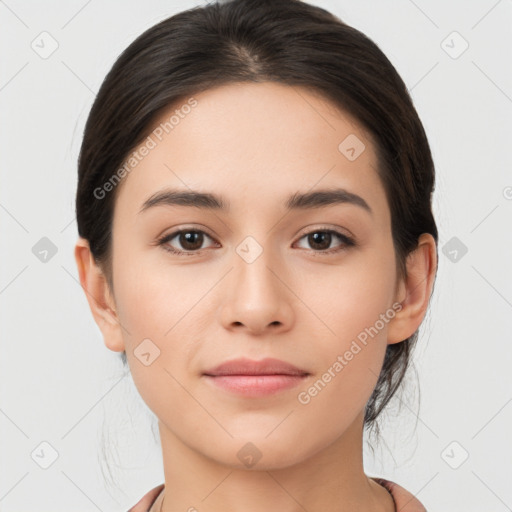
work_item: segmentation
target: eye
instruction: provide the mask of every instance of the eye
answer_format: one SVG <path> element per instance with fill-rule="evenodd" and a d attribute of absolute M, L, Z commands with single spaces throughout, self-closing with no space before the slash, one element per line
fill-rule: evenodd
<path fill-rule="evenodd" d="M 158 245 L 160 245 L 166 250 L 172 253 L 192 255 L 199 252 L 204 249 L 203 244 L 205 237 L 211 240 L 213 239 L 203 231 L 192 229 L 185 229 L 176 231 L 163 237 L 158 240 Z M 170 243 L 174 239 L 181 245 L 182 249 L 173 247 Z"/>
<path fill-rule="evenodd" d="M 345 249 L 348 247 L 355 246 L 355 241 L 351 238 L 343 234 L 331 229 L 318 229 L 304 235 L 300 240 L 305 239 L 315 253 L 335 253 Z M 342 243 L 333 249 L 328 249 L 336 238 Z"/>
<path fill-rule="evenodd" d="M 201 230 L 193 229 L 183 229 L 164 236 L 158 240 L 157 244 L 161 246 L 165 250 L 174 254 L 191 256 L 196 255 L 206 248 L 203 245 L 206 239 L 214 240 L 208 234 Z M 324 254 L 329 254 L 336 253 L 356 245 L 355 241 L 348 236 L 331 229 L 317 229 L 302 236 L 299 240 L 305 239 L 310 245 L 310 249 L 313 253 Z M 332 242 L 337 239 L 341 242 L 333 248 L 331 246 Z M 174 244 L 179 244 L 178 249 L 170 243 L 174 240 Z"/>

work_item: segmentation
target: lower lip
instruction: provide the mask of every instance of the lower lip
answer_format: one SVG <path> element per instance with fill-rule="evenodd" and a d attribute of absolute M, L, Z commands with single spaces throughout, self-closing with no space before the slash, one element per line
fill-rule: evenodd
<path fill-rule="evenodd" d="M 205 375 L 209 381 L 213 382 L 217 386 L 228 391 L 249 397 L 259 397 L 271 395 L 297 386 L 304 381 L 306 375 L 281 375 L 233 375 L 213 376 Z"/>

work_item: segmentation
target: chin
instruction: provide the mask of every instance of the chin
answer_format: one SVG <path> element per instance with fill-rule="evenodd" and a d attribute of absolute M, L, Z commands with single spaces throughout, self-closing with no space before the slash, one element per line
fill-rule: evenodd
<path fill-rule="evenodd" d="M 309 454 L 304 451 L 304 443 L 301 447 L 301 451 L 297 451 L 297 442 L 288 437 L 288 442 L 281 437 L 277 436 L 273 439 L 266 439 L 261 434 L 251 437 L 246 435 L 242 439 L 235 438 L 222 445 L 215 443 L 217 450 L 213 453 L 209 450 L 210 453 L 203 453 L 218 463 L 222 464 L 232 469 L 255 471 L 280 470 L 300 463 L 306 459 Z M 312 447 L 311 452 L 314 451 Z"/>

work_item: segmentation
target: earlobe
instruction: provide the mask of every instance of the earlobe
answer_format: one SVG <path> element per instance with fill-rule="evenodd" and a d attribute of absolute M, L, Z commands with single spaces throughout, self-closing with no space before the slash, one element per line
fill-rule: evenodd
<path fill-rule="evenodd" d="M 426 313 L 433 287 L 437 266 L 436 241 L 430 233 L 425 233 L 420 236 L 417 248 L 407 257 L 407 277 L 400 285 L 396 300 L 401 303 L 401 308 L 389 324 L 388 331 L 388 344 L 398 343 L 412 336 L 418 329 Z"/>
<path fill-rule="evenodd" d="M 74 253 L 81 285 L 84 291 L 91 311 L 94 319 L 103 334 L 105 345 L 111 350 L 118 352 L 125 350 L 124 342 L 122 337 L 121 326 L 116 311 L 115 303 L 108 285 L 107 279 L 102 271 L 96 263 L 90 249 L 88 240 L 79 237 L 75 247 Z"/>

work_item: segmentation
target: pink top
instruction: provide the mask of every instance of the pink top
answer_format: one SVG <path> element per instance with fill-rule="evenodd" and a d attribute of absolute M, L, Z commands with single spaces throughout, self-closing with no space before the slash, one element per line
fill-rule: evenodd
<path fill-rule="evenodd" d="M 427 512 L 425 507 L 421 503 L 414 495 L 396 483 L 382 478 L 370 477 L 376 482 L 386 488 L 391 495 L 395 503 L 395 508 L 396 512 Z M 154 503 L 164 488 L 164 484 L 161 484 L 154 488 L 146 494 L 143 497 L 138 503 L 128 510 L 128 512 L 149 512 L 150 508 Z"/>

